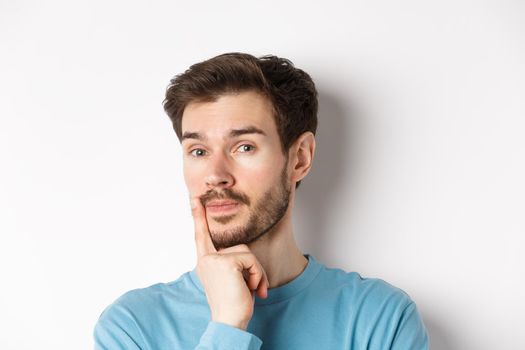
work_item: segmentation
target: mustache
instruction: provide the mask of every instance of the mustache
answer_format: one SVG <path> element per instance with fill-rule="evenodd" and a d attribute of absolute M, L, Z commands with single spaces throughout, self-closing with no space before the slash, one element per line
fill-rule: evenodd
<path fill-rule="evenodd" d="M 205 205 L 212 200 L 219 199 L 228 199 L 236 201 L 245 204 L 249 206 L 250 202 L 249 198 L 243 193 L 236 192 L 230 189 L 225 189 L 220 192 L 212 189 L 207 191 L 206 193 L 199 197 L 201 202 L 203 206 L 207 206 Z"/>

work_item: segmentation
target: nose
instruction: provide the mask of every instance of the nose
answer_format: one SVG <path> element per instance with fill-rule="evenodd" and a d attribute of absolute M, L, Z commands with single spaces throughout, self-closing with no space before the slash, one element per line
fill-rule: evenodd
<path fill-rule="evenodd" d="M 206 185 L 209 189 L 224 188 L 229 188 L 234 185 L 234 178 L 232 174 L 230 165 L 228 160 L 226 156 L 220 155 L 216 155 L 210 159 L 209 166 L 205 179 Z"/>

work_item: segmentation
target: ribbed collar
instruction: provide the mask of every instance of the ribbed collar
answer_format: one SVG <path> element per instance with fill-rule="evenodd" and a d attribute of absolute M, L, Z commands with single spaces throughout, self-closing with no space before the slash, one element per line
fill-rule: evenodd
<path fill-rule="evenodd" d="M 309 254 L 303 255 L 309 260 L 305 268 L 301 274 L 291 281 L 279 287 L 270 289 L 268 291 L 268 295 L 266 299 L 259 298 L 257 295 L 255 298 L 255 305 L 266 305 L 276 303 L 290 298 L 296 295 L 308 286 L 309 286 L 321 270 L 322 265 L 318 262 Z M 204 293 L 204 288 L 196 272 L 196 268 L 194 268 L 189 274 L 192 281 L 201 292 Z"/>

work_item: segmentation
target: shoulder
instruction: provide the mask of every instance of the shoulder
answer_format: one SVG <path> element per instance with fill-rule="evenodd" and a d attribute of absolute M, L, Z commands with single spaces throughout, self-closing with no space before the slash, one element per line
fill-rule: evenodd
<path fill-rule="evenodd" d="M 127 322 L 128 320 L 140 318 L 146 319 L 160 313 L 165 309 L 170 308 L 172 303 L 190 297 L 198 297 L 199 293 L 196 293 L 196 288 L 190 277 L 190 273 L 188 271 L 175 280 L 167 283 L 157 283 L 147 287 L 134 289 L 126 292 L 120 296 L 104 309 L 99 318 L 99 323 L 104 321 L 121 322 Z"/>
<path fill-rule="evenodd" d="M 366 278 L 355 272 L 349 272 L 336 268 L 328 268 L 323 266 L 317 283 L 329 287 L 324 289 L 329 295 L 323 297 L 337 300 L 337 304 L 352 322 L 352 327 L 360 334 L 365 335 L 368 340 L 379 348 L 383 348 L 387 342 L 392 349 L 428 349 L 428 339 L 426 330 L 415 303 L 405 291 L 379 278 Z"/>
<path fill-rule="evenodd" d="M 319 290 L 325 295 L 321 297 L 325 300 L 337 300 L 338 307 L 343 308 L 353 319 L 361 321 L 367 324 L 371 322 L 390 321 L 402 319 L 405 312 L 415 305 L 413 301 L 405 291 L 379 278 L 362 277 L 358 272 L 348 272 L 338 268 L 329 268 L 323 265 L 316 281 Z"/>
<path fill-rule="evenodd" d="M 403 290 L 379 278 L 364 277 L 360 274 L 356 272 L 348 272 L 339 268 L 329 268 L 323 265 L 318 282 L 331 286 L 331 289 L 336 293 L 342 293 L 346 295 L 354 301 L 360 303 L 381 304 L 386 302 L 399 304 L 402 306 L 406 306 L 412 302 L 408 294 Z"/>
<path fill-rule="evenodd" d="M 94 330 L 96 349 L 130 349 L 145 348 L 147 334 L 154 334 L 159 330 L 159 325 L 166 324 L 172 317 L 188 312 L 184 308 L 188 301 L 193 301 L 192 305 L 199 305 L 201 296 L 191 279 L 189 272 L 182 275 L 174 281 L 167 283 L 159 283 L 143 288 L 133 289 L 123 294 L 104 309 L 97 320 Z"/>

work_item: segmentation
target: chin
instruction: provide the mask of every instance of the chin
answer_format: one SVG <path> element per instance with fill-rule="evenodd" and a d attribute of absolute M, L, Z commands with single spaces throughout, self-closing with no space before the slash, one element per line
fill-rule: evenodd
<path fill-rule="evenodd" d="M 218 250 L 241 244 L 248 244 L 252 239 L 245 229 L 242 225 L 232 225 L 214 225 L 210 226 L 210 233 L 212 241 L 214 245 Z"/>
<path fill-rule="evenodd" d="M 212 238 L 221 239 L 227 239 L 232 238 L 235 236 L 239 236 L 242 231 L 242 227 L 241 225 L 237 225 L 227 224 L 226 225 L 220 224 L 212 224 L 214 225 L 209 225 L 209 228 L 210 234 Z"/>

